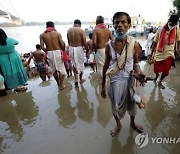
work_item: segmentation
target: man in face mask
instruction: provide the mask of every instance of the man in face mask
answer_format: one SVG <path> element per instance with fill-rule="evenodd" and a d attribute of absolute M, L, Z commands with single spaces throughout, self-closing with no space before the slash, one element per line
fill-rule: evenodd
<path fill-rule="evenodd" d="M 156 82 L 159 76 L 159 73 L 162 73 L 158 85 L 161 89 L 165 89 L 165 88 L 162 84 L 163 79 L 167 76 L 168 76 L 171 66 L 174 66 L 174 60 L 175 58 L 174 51 L 176 48 L 177 57 L 179 57 L 180 55 L 180 30 L 177 26 L 179 18 L 177 15 L 171 15 L 168 21 L 163 27 L 159 28 L 156 34 L 155 35 L 152 45 L 152 52 L 151 57 L 155 60 L 154 65 L 154 72 L 156 75 L 156 77 L 154 79 Z"/>
<path fill-rule="evenodd" d="M 135 117 L 137 112 L 137 106 L 132 98 L 133 92 L 132 88 L 134 84 L 133 79 L 131 73 L 132 70 L 138 74 L 143 76 L 143 80 L 145 80 L 145 75 L 142 71 L 138 63 L 138 59 L 141 52 L 141 49 L 139 44 L 134 37 L 126 35 L 131 25 L 131 19 L 128 13 L 124 12 L 116 12 L 113 17 L 113 25 L 115 30 L 114 35 L 115 38 L 107 42 L 105 50 L 105 62 L 103 68 L 103 74 L 102 83 L 101 96 L 106 99 L 106 76 L 109 80 L 109 85 L 107 88 L 108 96 L 111 102 L 111 106 L 113 115 L 116 122 L 116 126 L 112 129 L 110 133 L 113 138 L 120 130 L 122 126 L 121 121 L 125 115 L 126 111 L 129 111 L 130 119 L 130 123 L 132 127 L 136 130 L 141 133 L 143 129 L 142 127 L 138 125 L 135 121 Z"/>

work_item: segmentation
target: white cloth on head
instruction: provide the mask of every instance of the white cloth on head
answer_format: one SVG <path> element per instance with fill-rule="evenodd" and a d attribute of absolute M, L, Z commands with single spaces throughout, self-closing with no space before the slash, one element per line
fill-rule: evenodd
<path fill-rule="evenodd" d="M 84 71 L 84 51 L 82 46 L 75 47 L 69 46 L 69 53 L 70 59 L 74 68 L 76 68 L 78 73 L 83 73 Z"/>
<path fill-rule="evenodd" d="M 102 72 L 105 61 L 105 48 L 101 49 L 97 49 L 95 57 L 97 66 L 97 69 L 100 75 L 102 76 Z"/>
<path fill-rule="evenodd" d="M 59 72 L 63 75 L 66 75 L 66 71 L 65 68 L 63 60 L 62 62 L 62 58 L 61 51 L 59 50 L 52 50 L 54 51 L 49 51 L 47 52 L 47 56 L 50 68 L 51 68 L 53 74 L 56 70 Z"/>

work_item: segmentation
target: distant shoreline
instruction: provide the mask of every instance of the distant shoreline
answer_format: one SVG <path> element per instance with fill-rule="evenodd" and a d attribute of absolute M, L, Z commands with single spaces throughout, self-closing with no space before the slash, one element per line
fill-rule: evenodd
<path fill-rule="evenodd" d="M 17 25 L 12 23 L 0 23 L 0 27 L 14 27 L 29 26 L 41 26 L 42 24 L 42 26 L 46 24 L 46 22 L 26 22 L 21 25 Z M 71 24 L 72 26 L 73 22 L 61 22 L 55 21 L 54 24 L 57 25 L 70 25 Z M 93 22 L 85 21 L 86 22 L 82 22 L 82 24 L 93 24 Z"/>

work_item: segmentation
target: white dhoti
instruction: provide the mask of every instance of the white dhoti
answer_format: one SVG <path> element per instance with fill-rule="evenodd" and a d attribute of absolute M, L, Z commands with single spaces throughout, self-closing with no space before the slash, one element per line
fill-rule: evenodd
<path fill-rule="evenodd" d="M 73 67 L 76 68 L 77 72 L 79 73 L 83 73 L 84 69 L 84 51 L 82 46 L 74 47 L 69 46 L 69 54 Z"/>
<path fill-rule="evenodd" d="M 131 94 L 132 91 L 131 91 L 133 83 L 133 78 L 131 77 L 122 77 L 118 76 L 118 71 L 114 77 L 113 78 L 115 79 L 111 80 L 110 86 L 108 88 L 108 95 L 111 101 L 111 106 L 113 114 L 114 115 L 118 117 L 118 119 L 122 119 L 127 111 L 129 111 L 129 115 L 134 116 L 137 114 L 137 107 L 136 103 L 133 102 Z"/>
<path fill-rule="evenodd" d="M 47 56 L 50 68 L 51 68 L 53 74 L 56 70 L 59 72 L 63 75 L 66 75 L 66 71 L 65 69 L 64 62 L 62 60 L 61 51 L 59 50 L 55 50 L 53 51 L 49 51 L 47 52 Z"/>
<path fill-rule="evenodd" d="M 105 48 L 101 49 L 97 49 L 95 59 L 96 59 L 97 69 L 100 75 L 102 76 L 102 72 L 105 61 Z"/>

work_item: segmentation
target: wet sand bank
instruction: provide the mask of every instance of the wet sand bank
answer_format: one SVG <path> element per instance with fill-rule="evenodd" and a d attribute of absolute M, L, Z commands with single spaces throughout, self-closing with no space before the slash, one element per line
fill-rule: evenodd
<path fill-rule="evenodd" d="M 60 92 L 53 78 L 49 81 L 43 82 L 38 78 L 33 78 L 28 81 L 28 92 L 10 94 L 9 96 L 0 97 L 0 153 L 31 154 L 92 154 L 96 154 L 143 153 L 165 153 L 178 154 L 180 149 L 179 144 L 160 144 L 154 143 L 150 140 L 148 145 L 141 149 L 138 148 L 134 140 L 138 133 L 130 127 L 130 120 L 127 112 L 122 122 L 122 128 L 120 133 L 113 138 L 109 134 L 110 129 L 114 128 L 115 122 L 112 116 L 109 100 L 108 98 L 104 99 L 100 97 L 100 88 L 97 73 L 93 73 L 91 69 L 87 67 L 84 74 L 85 82 L 77 88 L 74 87 L 73 77 L 65 80 L 66 88 Z M 145 109 L 138 109 L 138 113 L 136 119 L 137 123 L 143 126 L 145 132 L 149 133 L 149 137 L 180 137 L 180 119 L 177 115 L 180 111 L 180 83 L 179 79 L 180 73 L 180 62 L 176 62 L 176 69 L 172 68 L 170 74 L 163 83 L 167 87 L 163 90 L 159 89 L 153 81 L 149 81 L 145 87 L 145 91 L 148 98 L 148 101 Z M 149 75 L 154 76 L 151 66 L 141 62 L 142 69 Z"/>

